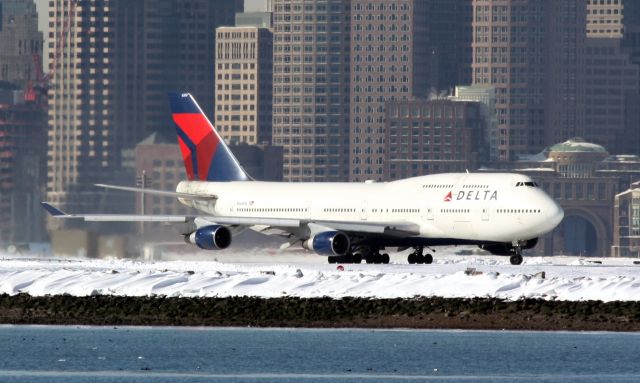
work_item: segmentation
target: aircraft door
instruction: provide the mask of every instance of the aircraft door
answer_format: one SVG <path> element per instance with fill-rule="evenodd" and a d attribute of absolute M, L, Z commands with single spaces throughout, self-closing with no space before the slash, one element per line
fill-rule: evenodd
<path fill-rule="evenodd" d="M 361 206 L 361 212 L 360 219 L 363 220 L 367 220 L 367 205 L 368 205 L 367 201 L 362 201 Z"/>
<path fill-rule="evenodd" d="M 482 221 L 489 221 L 489 207 L 488 203 L 485 202 L 482 206 L 482 212 L 481 217 L 482 215 Z"/>
<path fill-rule="evenodd" d="M 434 209 L 432 206 L 428 205 L 427 205 L 423 207 L 423 215 L 422 213 L 423 219 L 432 221 L 433 219 L 434 221 Z"/>

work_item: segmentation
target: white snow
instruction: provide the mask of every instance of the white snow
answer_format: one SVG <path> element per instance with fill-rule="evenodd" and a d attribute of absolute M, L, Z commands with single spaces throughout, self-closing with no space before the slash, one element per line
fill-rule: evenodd
<path fill-rule="evenodd" d="M 25 293 L 35 296 L 66 294 L 77 296 L 101 295 L 138 296 L 216 297 L 239 296 L 280 297 L 285 296 L 308 297 L 357 297 L 386 298 L 424 296 L 455 297 L 494 297 L 513 300 L 525 297 L 555 300 L 573 300 L 631 301 L 640 300 L 640 265 L 628 258 L 526 257 L 523 265 L 511 266 L 507 257 L 444 254 L 436 253 L 434 265 L 407 265 L 405 259 L 407 253 L 392 254 L 392 265 L 343 265 L 344 271 L 337 270 L 337 265 L 327 264 L 325 257 L 293 252 L 280 255 L 265 251 L 246 253 L 216 253 L 217 258 L 226 262 L 214 261 L 210 255 L 200 256 L 200 261 L 182 260 L 148 262 L 129 260 L 34 258 L 6 255 L 0 259 L 0 293 L 14 294 Z"/>

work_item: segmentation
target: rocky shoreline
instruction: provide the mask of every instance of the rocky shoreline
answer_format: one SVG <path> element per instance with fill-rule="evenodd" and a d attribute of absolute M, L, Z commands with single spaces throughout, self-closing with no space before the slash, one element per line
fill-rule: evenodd
<path fill-rule="evenodd" d="M 104 325 L 165 326 L 226 326 L 350 328 L 475 329 L 601 331 L 640 331 L 640 302 L 612 302 L 590 301 L 580 302 L 525 299 L 516 301 L 507 301 L 491 298 L 455 299 L 432 297 L 418 297 L 410 299 L 322 298 L 274 298 L 238 297 L 216 298 L 128 297 L 106 295 L 81 297 L 63 295 L 35 297 L 26 294 L 10 295 L 0 295 L 0 323 L 7 324 Z"/>

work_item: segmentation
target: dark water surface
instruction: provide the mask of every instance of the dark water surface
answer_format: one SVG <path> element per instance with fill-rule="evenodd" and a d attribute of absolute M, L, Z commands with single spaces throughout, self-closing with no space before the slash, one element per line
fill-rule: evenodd
<path fill-rule="evenodd" d="M 457 382 L 640 382 L 640 334 L 632 333 L 505 332 L 487 331 L 345 330 L 222 328 L 179 328 L 24 326 L 0 326 L 0 382 L 324 382 L 400 382 L 404 381 Z"/>

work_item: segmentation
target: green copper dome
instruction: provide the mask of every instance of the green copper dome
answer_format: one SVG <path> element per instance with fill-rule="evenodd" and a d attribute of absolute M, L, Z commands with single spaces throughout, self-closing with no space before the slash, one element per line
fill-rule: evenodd
<path fill-rule="evenodd" d="M 561 143 L 555 144 L 549 148 L 549 152 L 584 152 L 599 153 L 608 154 L 607 150 L 603 146 L 596 144 L 587 142 L 580 138 L 573 138 Z"/>

